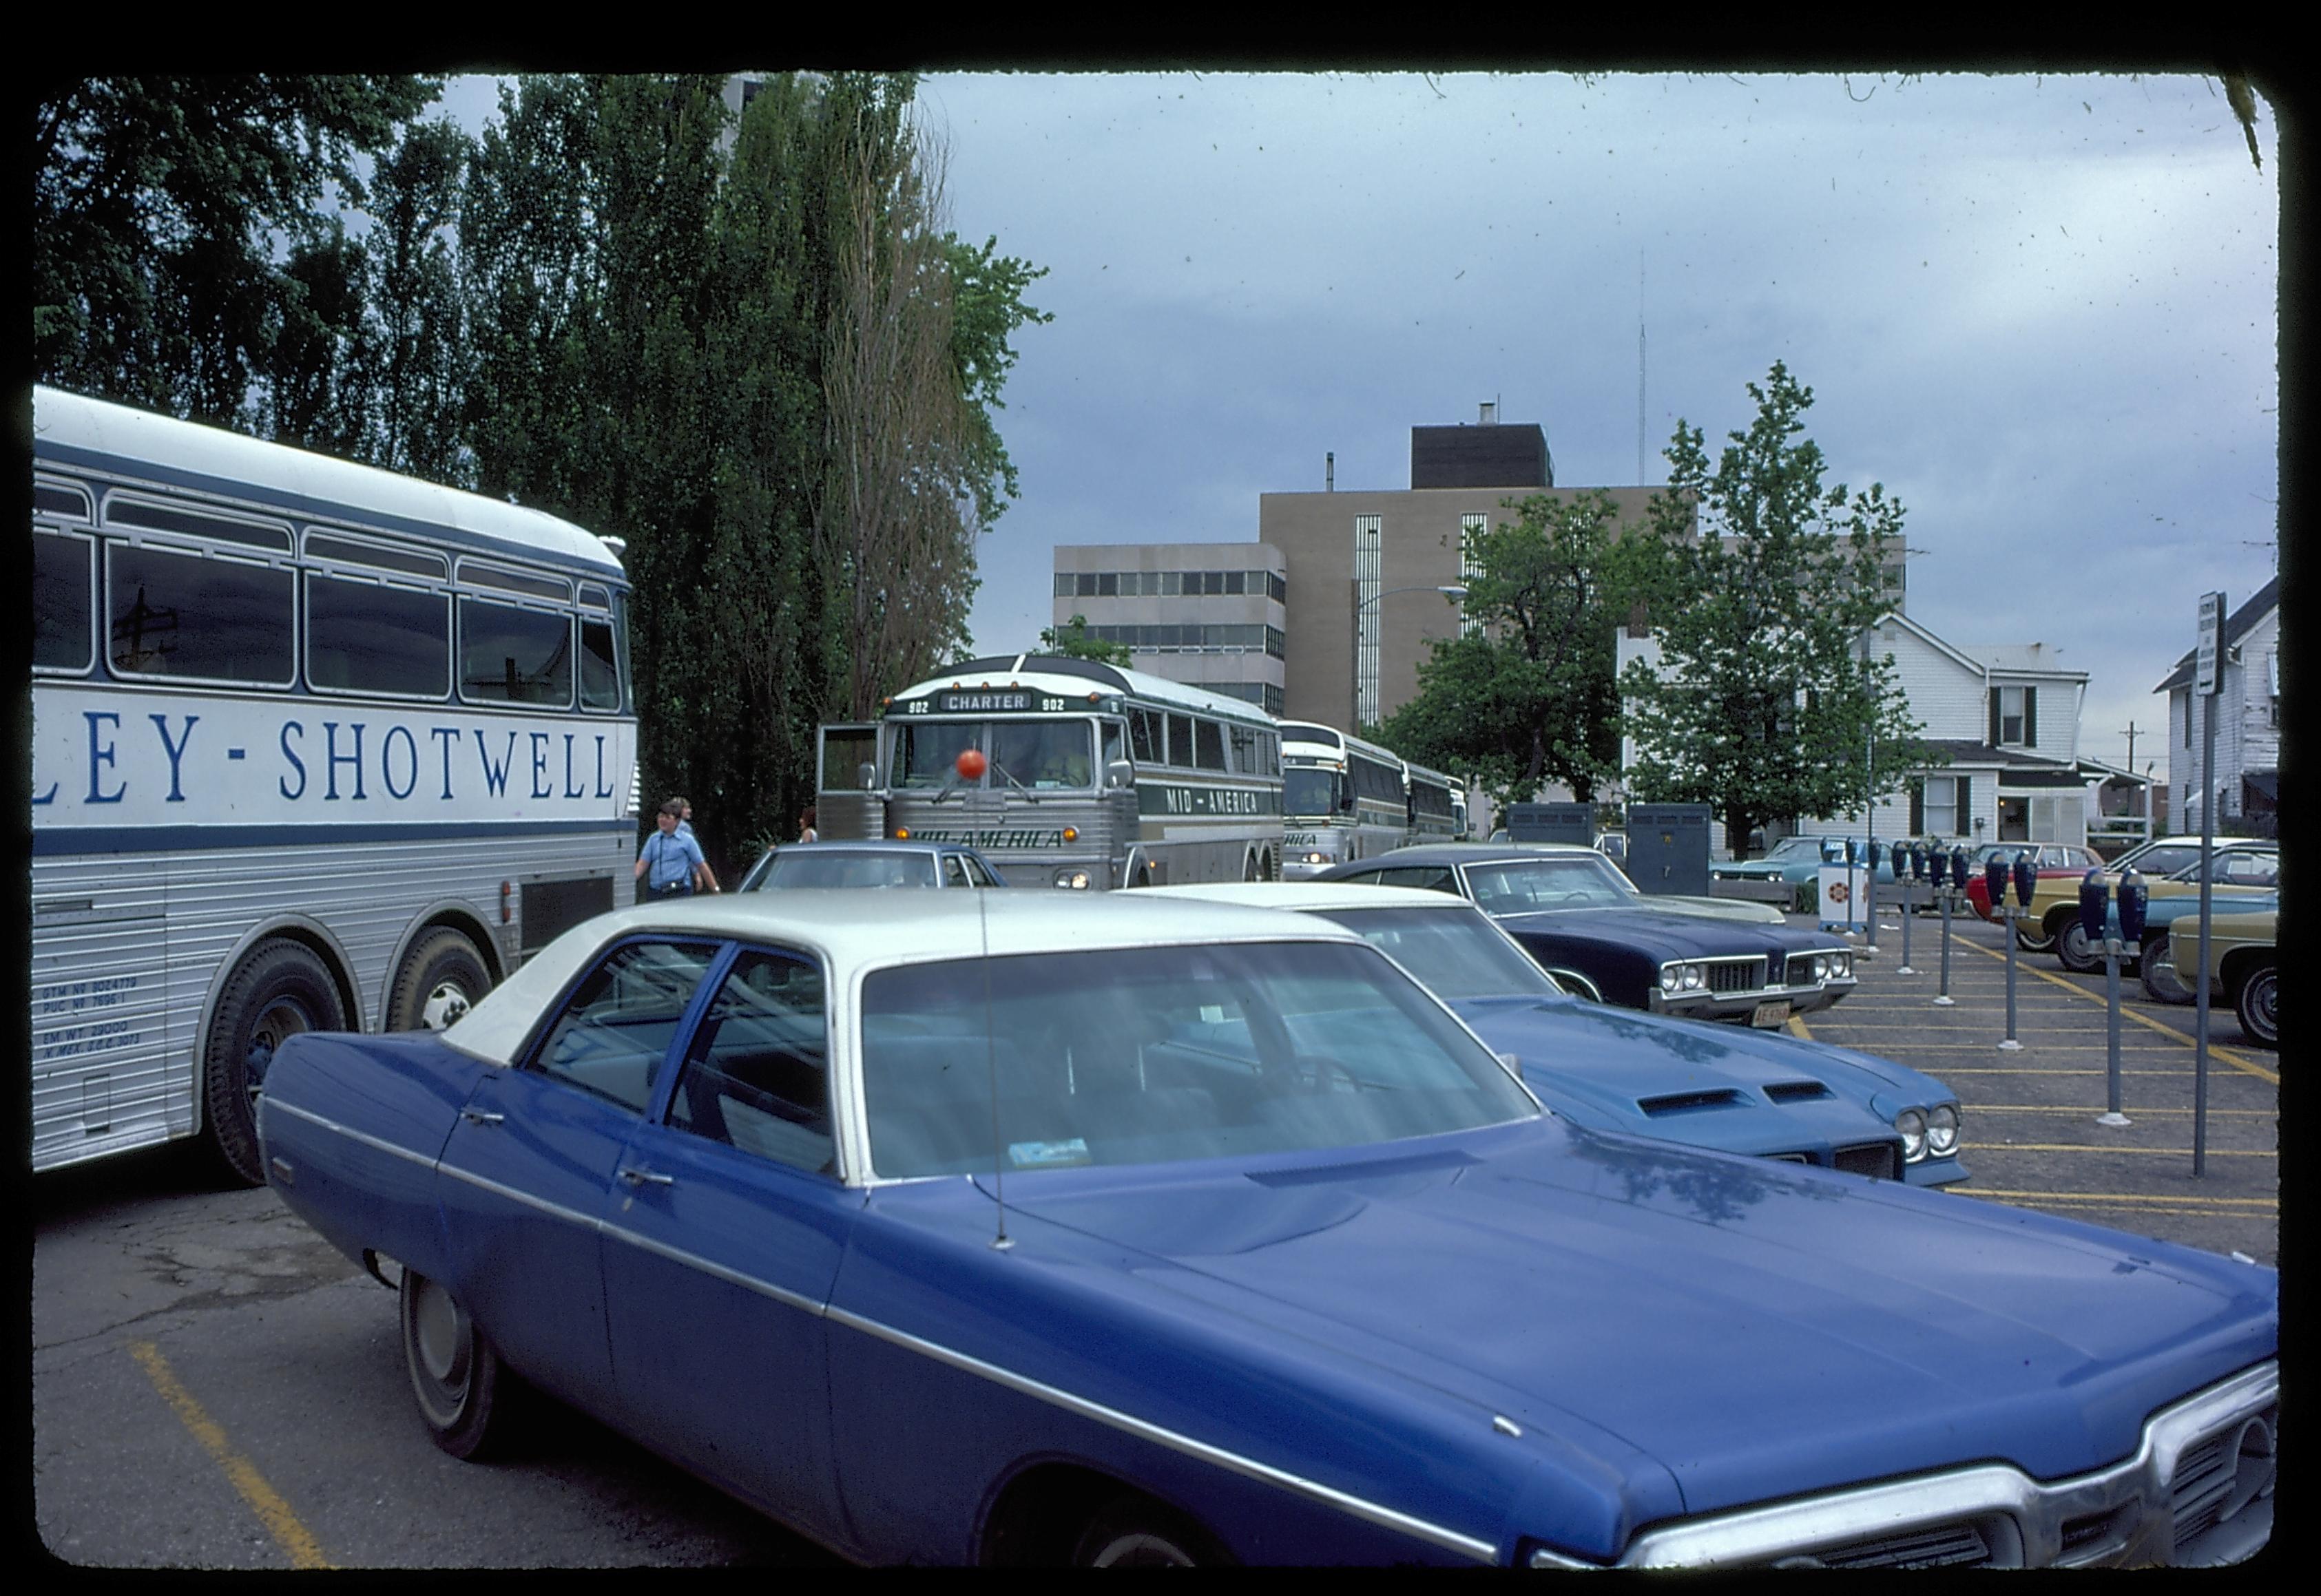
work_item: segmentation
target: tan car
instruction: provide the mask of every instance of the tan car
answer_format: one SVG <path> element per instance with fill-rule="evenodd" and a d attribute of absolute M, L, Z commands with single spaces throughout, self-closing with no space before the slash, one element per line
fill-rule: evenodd
<path fill-rule="evenodd" d="M 2232 1004 L 2246 1039 L 2256 1046 L 2278 1049 L 2276 926 L 2277 910 L 2241 913 L 2211 913 L 2209 966 L 2211 1002 Z M 2186 948 L 2198 946 L 2188 939 Z"/>
<path fill-rule="evenodd" d="M 2039 879 L 2026 917 L 2050 940 L 2062 967 L 2080 974 L 2102 969 L 2101 950 L 2091 944 L 2078 921 L 2079 888 L 2084 876 L 2062 876 Z M 2218 838 L 2215 840 L 2215 899 L 2220 905 L 2229 899 L 2268 896 L 2278 889 L 2279 844 L 2274 840 Z M 2188 839 L 2169 837 L 2123 856 L 2105 875 L 2106 882 L 2116 889 L 2124 867 L 2133 867 L 2144 876 L 2152 901 L 2198 893 L 2198 837 L 2192 837 L 2189 855 L 2181 851 Z M 2163 868 L 2175 874 L 2155 876 Z"/>

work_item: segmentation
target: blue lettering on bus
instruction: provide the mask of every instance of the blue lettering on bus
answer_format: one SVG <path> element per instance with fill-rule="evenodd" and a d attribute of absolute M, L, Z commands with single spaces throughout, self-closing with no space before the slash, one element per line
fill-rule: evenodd
<path fill-rule="evenodd" d="M 99 766 L 114 765 L 117 751 L 110 742 L 100 743 L 99 721 L 111 721 L 115 728 L 120 724 L 120 715 L 113 712 L 85 712 L 84 716 L 87 725 L 89 743 L 89 781 L 86 802 L 92 803 L 114 803 L 122 802 L 126 789 L 125 781 L 111 793 L 101 793 Z"/>
<path fill-rule="evenodd" d="M 291 747 L 290 739 L 292 733 L 296 732 L 303 738 L 304 730 L 302 723 L 296 721 L 285 721 L 280 733 L 279 745 L 285 757 L 299 776 L 298 787 L 294 792 L 286 778 L 278 778 L 278 785 L 282 796 L 287 800 L 295 801 L 302 797 L 306 786 L 306 771 L 303 761 Z"/>
<path fill-rule="evenodd" d="M 575 788 L 572 784 L 574 743 L 577 735 L 566 732 L 563 736 L 564 745 L 564 789 L 561 795 L 568 799 L 587 797 L 585 788 Z"/>
<path fill-rule="evenodd" d="M 61 784 L 53 782 L 46 793 L 35 795 L 32 800 L 32 805 L 43 805 L 52 803 Z"/>
<path fill-rule="evenodd" d="M 597 734 L 596 738 L 596 788 L 592 796 L 601 799 L 614 796 L 613 788 L 605 782 L 604 769 L 604 747 L 605 739 L 604 734 Z"/>
<path fill-rule="evenodd" d="M 149 717 L 156 726 L 171 768 L 170 790 L 166 802 L 181 803 L 185 801 L 180 787 L 180 766 L 182 757 L 190 739 L 191 728 L 200 719 L 199 715 L 186 715 L 184 733 L 175 744 L 170 739 L 166 715 L 153 712 Z"/>
<path fill-rule="evenodd" d="M 532 746 L 532 784 L 531 796 L 536 800 L 551 798 L 555 795 L 552 785 L 543 788 L 542 779 L 548 768 L 548 748 L 551 734 L 538 731 L 530 732 Z"/>
<path fill-rule="evenodd" d="M 511 764 L 518 733 L 509 730 L 507 747 L 499 764 L 496 767 L 491 761 L 483 730 L 477 729 L 475 734 L 488 790 L 495 796 L 504 795 L 508 768 Z"/>
<path fill-rule="evenodd" d="M 397 724 L 387 732 L 381 741 L 382 780 L 391 796 L 399 801 L 407 799 L 416 785 L 419 758 L 414 738 L 407 728 Z M 407 781 L 398 789 L 394 779 L 391 764 L 391 752 L 395 739 L 399 737 L 407 749 L 409 774 Z"/>
<path fill-rule="evenodd" d="M 362 786 L 361 742 L 364 723 L 350 723 L 353 744 L 353 753 L 342 756 L 336 751 L 336 733 L 339 723 L 325 721 L 324 725 L 326 735 L 326 801 L 333 801 L 340 797 L 336 784 L 337 768 L 342 764 L 351 766 L 354 771 L 354 789 L 352 796 L 356 801 L 364 801 L 367 797 Z"/>
<path fill-rule="evenodd" d="M 431 736 L 439 742 L 442 755 L 442 800 L 449 801 L 453 798 L 451 781 L 451 757 L 453 749 L 460 740 L 460 728 L 438 726 L 431 729 Z"/>

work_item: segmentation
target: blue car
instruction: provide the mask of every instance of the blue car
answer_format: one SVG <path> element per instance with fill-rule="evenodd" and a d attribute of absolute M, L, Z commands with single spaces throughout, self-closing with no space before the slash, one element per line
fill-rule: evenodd
<path fill-rule="evenodd" d="M 1893 1061 L 1776 1032 L 1748 1031 L 1616 1008 L 1568 995 L 1480 911 L 1439 893 L 1340 884 L 1215 884 L 1147 890 L 1155 894 L 1283 909 L 1320 916 L 1362 934 L 1452 1008 L 1502 1057 L 1515 1061 L 1527 1085 L 1557 1112 L 1586 1126 L 1927 1185 L 1962 1182 L 1961 1105 L 1955 1093 L 1936 1079 Z"/>
<path fill-rule="evenodd" d="M 290 1037 L 260 1077 L 257 1122 L 268 1179 L 287 1207 L 396 1291 L 404 1356 L 421 1422 L 454 1455 L 486 1455 L 521 1414 L 517 1382 L 570 1403 L 850 1558 L 883 1564 L 1419 1564 L 1533 1566 L 2203 1563 L 2245 1557 L 2270 1537 L 2279 1397 L 2277 1273 L 2247 1262 L 1885 1181 L 1596 1131 L 1549 1113 L 1459 1018 L 1357 934 L 1309 915 L 1120 894 L 798 891 L 699 897 L 607 913 L 574 927 L 443 1032 Z"/>

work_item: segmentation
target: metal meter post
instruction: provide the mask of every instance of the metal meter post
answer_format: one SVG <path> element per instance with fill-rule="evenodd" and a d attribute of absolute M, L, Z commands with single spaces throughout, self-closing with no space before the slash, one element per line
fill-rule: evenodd
<path fill-rule="evenodd" d="M 1950 926 L 1953 900 L 1950 881 L 1952 853 L 1937 848 L 1930 855 L 1928 864 L 1931 880 L 1940 901 L 1942 918 L 1939 995 L 1933 1002 L 1939 1006 L 1954 1006 L 1955 1001 L 1950 994 L 1951 932 Z"/>
<path fill-rule="evenodd" d="M 1915 911 L 1915 879 L 1924 877 L 1926 855 L 1922 845 L 1903 846 L 1898 843 L 1893 849 L 1896 877 L 1903 898 L 1902 921 L 1903 943 L 1902 961 L 1897 971 L 1898 975 L 1913 975 L 1916 973 L 1911 963 L 1911 942 L 1912 920 Z"/>
<path fill-rule="evenodd" d="M 2109 888 L 2101 871 L 2091 868 L 2083 878 L 2079 895 L 2079 916 L 2081 928 L 2091 942 L 2099 942 L 2104 948 L 2107 979 L 2107 1111 L 2097 1117 L 2097 1123 L 2110 1127 L 2125 1127 L 2132 1123 L 2123 1112 L 2120 1061 L 2120 1005 L 2119 965 L 2122 945 L 2117 923 L 2111 914 Z"/>
<path fill-rule="evenodd" d="M 2022 1045 L 2016 1038 L 2016 914 L 2006 895 L 2009 872 L 2004 857 L 1994 854 L 1985 864 L 1985 879 L 1990 904 L 2002 916 L 2006 964 L 2006 1032 L 1998 1048 L 2008 1051 L 2019 1050 Z"/>
<path fill-rule="evenodd" d="M 1862 914 L 1864 942 L 1861 951 L 1865 956 L 1877 957 L 1880 951 L 1877 942 L 1876 874 L 1881 850 L 1880 845 L 1874 838 L 1865 839 L 1861 854 L 1863 865 L 1860 899 Z"/>
<path fill-rule="evenodd" d="M 2213 859 L 2216 793 L 2215 772 L 2217 699 L 2227 644 L 2225 635 L 2225 595 L 2220 591 L 2204 594 L 2199 601 L 2196 678 L 2186 712 L 2195 703 L 2200 706 L 2203 729 L 2200 810 L 2202 835 L 2195 1003 L 2195 1113 L 2193 1140 L 2193 1174 L 2204 1176 L 2211 990 L 2208 972 L 2211 943 Z"/>

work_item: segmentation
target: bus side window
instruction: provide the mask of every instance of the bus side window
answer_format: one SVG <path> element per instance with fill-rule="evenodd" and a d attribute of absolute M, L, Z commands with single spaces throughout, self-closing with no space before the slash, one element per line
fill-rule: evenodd
<path fill-rule="evenodd" d="M 1130 712 L 1131 757 L 1138 765 L 1156 765 L 1165 763 L 1162 727 L 1160 715 L 1155 712 L 1133 708 Z"/>
<path fill-rule="evenodd" d="M 1219 722 L 1205 718 L 1195 721 L 1196 749 L 1194 762 L 1201 769 L 1222 771 L 1226 767 L 1223 726 Z"/>
<path fill-rule="evenodd" d="M 1171 713 L 1167 716 L 1169 737 L 1165 762 L 1174 766 L 1189 768 L 1195 766 L 1195 749 L 1192 716 Z"/>
<path fill-rule="evenodd" d="M 1096 779 L 1100 786 L 1104 779 L 1103 773 L 1115 762 L 1124 757 L 1124 729 L 1118 721 L 1106 721 L 1101 722 L 1101 756 Z"/>
<path fill-rule="evenodd" d="M 33 664 L 36 668 L 84 673 L 92 664 L 95 612 L 93 540 L 35 527 L 32 540 L 33 558 L 31 573 L 33 621 Z"/>

